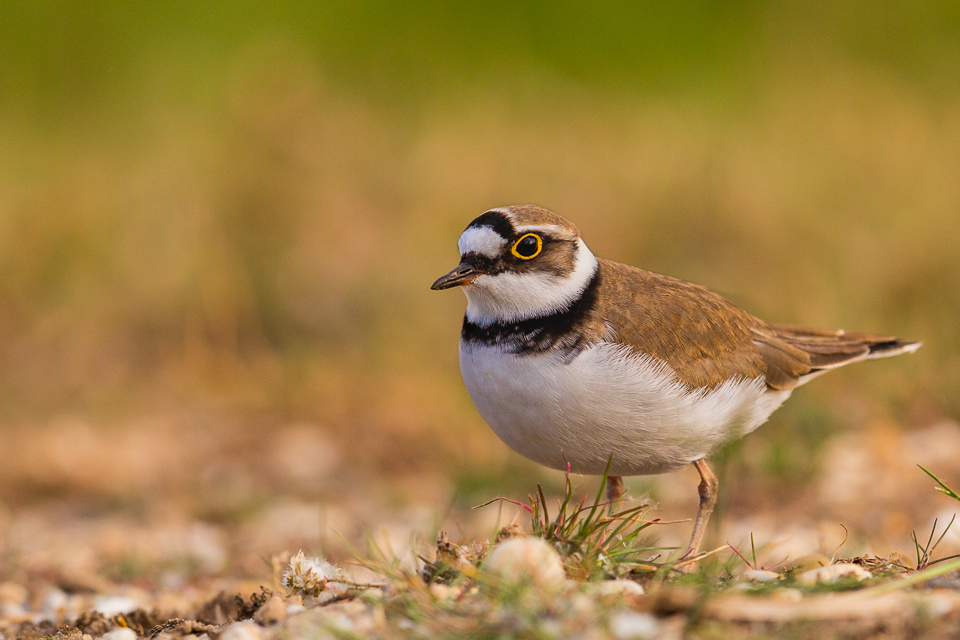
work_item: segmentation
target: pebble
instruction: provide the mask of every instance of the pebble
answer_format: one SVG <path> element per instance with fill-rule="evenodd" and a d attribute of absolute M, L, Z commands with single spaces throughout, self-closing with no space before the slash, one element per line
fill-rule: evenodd
<path fill-rule="evenodd" d="M 592 584 L 591 591 L 599 597 L 615 597 L 640 596 L 644 595 L 644 591 L 643 586 L 634 581 L 623 579 L 609 580 Z"/>
<path fill-rule="evenodd" d="M 129 613 L 141 607 L 138 602 L 132 598 L 125 596 L 102 596 L 97 598 L 94 606 L 94 610 L 109 618 L 121 614 Z"/>
<path fill-rule="evenodd" d="M 278 623 L 286 619 L 287 609 L 285 604 L 280 596 L 275 594 L 260 607 L 254 614 L 253 619 L 257 622 L 263 625 L 270 625 Z"/>
<path fill-rule="evenodd" d="M 831 560 L 824 555 L 819 553 L 813 553 L 799 558 L 788 563 L 784 568 L 787 571 L 793 571 L 804 572 L 830 565 Z"/>
<path fill-rule="evenodd" d="M 63 611 L 66 607 L 69 601 L 69 596 L 62 590 L 56 587 L 52 587 L 48 591 L 44 599 L 43 608 L 43 612 L 57 613 Z"/>
<path fill-rule="evenodd" d="M 566 580 L 566 576 L 560 556 L 550 544 L 538 538 L 524 537 L 514 537 L 499 543 L 489 553 L 483 567 L 487 571 L 499 577 L 506 582 L 515 584 L 528 583 L 543 591 L 559 591 L 563 589 Z"/>
<path fill-rule="evenodd" d="M 610 630 L 613 636 L 620 640 L 652 640 L 659 637 L 660 626 L 655 617 L 648 614 L 631 611 L 615 613 L 610 620 Z"/>
<path fill-rule="evenodd" d="M 857 565 L 850 563 L 838 563 L 810 570 L 800 575 L 799 580 L 802 584 L 809 585 L 813 585 L 819 582 L 828 583 L 833 583 L 841 579 L 852 578 L 858 581 L 862 581 L 872 577 L 871 573 Z"/>
<path fill-rule="evenodd" d="M 741 574 L 740 581 L 749 582 L 761 583 L 774 581 L 779 579 L 780 575 L 778 573 L 771 571 L 759 569 L 749 569 Z"/>
<path fill-rule="evenodd" d="M 102 640 L 137 640 L 137 634 L 132 630 L 128 628 L 119 628 L 105 634 L 99 638 Z"/>
<path fill-rule="evenodd" d="M 235 623 L 225 627 L 219 632 L 218 640 L 261 640 L 262 634 L 257 624 L 247 620 Z"/>

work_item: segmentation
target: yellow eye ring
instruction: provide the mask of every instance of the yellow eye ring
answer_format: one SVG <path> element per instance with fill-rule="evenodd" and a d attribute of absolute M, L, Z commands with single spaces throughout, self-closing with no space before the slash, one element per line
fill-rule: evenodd
<path fill-rule="evenodd" d="M 541 253 L 543 245 L 541 237 L 534 233 L 527 233 L 518 239 L 511 248 L 511 253 L 518 258 L 525 260 L 529 260 L 534 258 Z M 536 242 L 536 249 L 531 255 L 524 255 L 519 252 L 518 248 L 522 242 L 523 242 L 528 238 L 533 238 Z M 529 242 L 525 244 L 529 246 Z"/>

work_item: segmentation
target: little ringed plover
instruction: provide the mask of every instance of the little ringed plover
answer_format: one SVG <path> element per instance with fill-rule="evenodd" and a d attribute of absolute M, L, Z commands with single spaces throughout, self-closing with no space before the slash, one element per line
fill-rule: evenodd
<path fill-rule="evenodd" d="M 921 344 L 884 336 L 763 322 L 701 286 L 593 256 L 574 223 L 537 205 L 493 208 L 473 220 L 459 238 L 460 265 L 431 285 L 435 291 L 460 286 L 468 298 L 459 347 L 460 368 L 467 389 L 482 418 L 505 443 L 524 456 L 552 468 L 586 474 L 603 474 L 609 462 L 608 499 L 615 502 L 623 493 L 622 476 L 665 473 L 693 463 L 700 475 L 700 503 L 686 559 L 697 555 L 719 486 L 705 459 L 725 443 L 755 430 L 801 385 L 827 371 L 860 360 L 887 357 L 916 350 Z"/>

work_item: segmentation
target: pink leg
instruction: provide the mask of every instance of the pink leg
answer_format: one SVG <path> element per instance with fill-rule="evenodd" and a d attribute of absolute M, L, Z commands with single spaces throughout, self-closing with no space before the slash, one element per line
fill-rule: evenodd
<path fill-rule="evenodd" d="M 691 539 L 689 546 L 682 559 L 687 559 L 697 555 L 701 545 L 709 518 L 717 502 L 719 483 L 717 478 L 707 465 L 704 459 L 700 459 L 693 463 L 702 478 L 698 488 L 700 498 L 699 507 Z"/>

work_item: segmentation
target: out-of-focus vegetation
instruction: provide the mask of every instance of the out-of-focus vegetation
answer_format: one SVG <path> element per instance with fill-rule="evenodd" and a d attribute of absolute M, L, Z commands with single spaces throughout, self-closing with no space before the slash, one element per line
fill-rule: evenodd
<path fill-rule="evenodd" d="M 575 220 L 595 253 L 705 284 L 765 319 L 888 333 L 926 341 L 917 356 L 847 368 L 803 389 L 734 455 L 739 479 L 760 491 L 779 481 L 784 492 L 816 471 L 820 441 L 841 430 L 862 429 L 868 441 L 879 431 L 924 426 L 960 413 L 960 5 L 948 1 L 860 6 L 828 3 L 466 3 L 334 3 L 5 3 L 0 24 L 0 440 L 9 463 L 0 472 L 0 492 L 9 499 L 76 486 L 101 493 L 106 481 L 83 465 L 120 471 L 119 495 L 178 483 L 153 467 L 173 468 L 176 479 L 213 464 L 201 481 L 214 493 L 232 485 L 228 461 L 249 460 L 256 483 L 280 476 L 285 457 L 260 459 L 264 439 L 282 428 L 304 437 L 301 481 L 305 491 L 324 490 L 323 464 L 351 480 L 367 474 L 417 478 L 421 486 L 457 477 L 464 491 L 478 492 L 533 473 L 487 431 L 462 388 L 455 356 L 463 296 L 430 292 L 427 286 L 456 262 L 456 237 L 469 220 L 491 206 L 534 201 Z M 302 433 L 326 433 L 319 444 Z"/>

